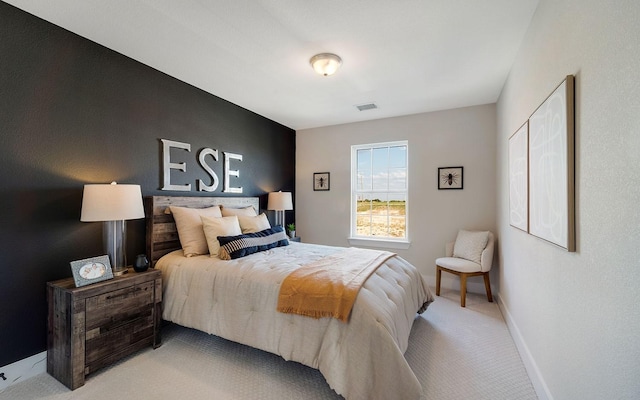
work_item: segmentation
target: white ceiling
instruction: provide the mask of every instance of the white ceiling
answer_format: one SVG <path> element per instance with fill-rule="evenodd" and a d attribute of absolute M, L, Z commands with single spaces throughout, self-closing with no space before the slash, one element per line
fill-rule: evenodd
<path fill-rule="evenodd" d="M 301 129 L 490 103 L 497 100 L 523 37 L 538 4 L 537 0 L 156 0 L 4 0 L 6 2 L 208 92 L 297 130 Z M 343 65 L 334 76 L 327 77 L 318 76 L 308 63 L 311 56 L 323 52 L 334 52 L 343 59 Z M 354 106 L 372 102 L 378 105 L 379 109 L 360 111 Z"/>

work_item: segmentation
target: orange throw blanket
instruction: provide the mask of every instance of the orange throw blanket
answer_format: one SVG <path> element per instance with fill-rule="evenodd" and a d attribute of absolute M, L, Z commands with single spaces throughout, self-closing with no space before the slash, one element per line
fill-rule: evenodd
<path fill-rule="evenodd" d="M 369 276 L 384 262 L 395 254 L 390 252 L 355 248 L 349 248 L 300 267 L 289 274 L 281 284 L 278 302 L 277 311 L 285 313 L 293 313 L 316 318 L 333 317 L 347 323 L 353 305 L 360 289 Z"/>

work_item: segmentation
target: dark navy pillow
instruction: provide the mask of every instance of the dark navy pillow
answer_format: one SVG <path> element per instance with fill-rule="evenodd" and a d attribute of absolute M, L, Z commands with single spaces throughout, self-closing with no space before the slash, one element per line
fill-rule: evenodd
<path fill-rule="evenodd" d="M 289 242 L 282 226 L 277 226 L 272 228 L 253 233 L 233 236 L 217 236 L 220 243 L 220 247 L 218 255 L 220 259 L 227 260 L 240 258 L 254 253 L 281 246 L 288 246 Z"/>

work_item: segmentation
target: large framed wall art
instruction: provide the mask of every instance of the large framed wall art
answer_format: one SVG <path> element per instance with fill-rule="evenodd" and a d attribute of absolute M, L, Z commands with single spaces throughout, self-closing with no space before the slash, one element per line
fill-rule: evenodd
<path fill-rule="evenodd" d="M 529 134 L 529 181 L 529 233 L 559 246 L 569 251 L 575 251 L 574 168 L 574 77 L 570 75 L 564 80 L 531 116 L 528 122 Z"/>
<path fill-rule="evenodd" d="M 529 216 L 528 211 L 528 122 L 525 122 L 509 139 L 508 155 L 509 175 L 509 221 L 511 225 L 528 233 L 528 220 Z"/>

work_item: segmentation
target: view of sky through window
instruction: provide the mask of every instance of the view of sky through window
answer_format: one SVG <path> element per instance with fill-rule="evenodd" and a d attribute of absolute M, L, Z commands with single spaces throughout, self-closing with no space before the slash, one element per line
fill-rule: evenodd
<path fill-rule="evenodd" d="M 358 175 L 357 190 L 360 192 L 371 192 L 372 197 L 368 199 L 378 198 L 382 199 L 389 195 L 389 200 L 405 200 L 405 193 L 407 185 L 407 151 L 406 146 L 395 146 L 390 147 L 367 149 L 362 149 L 357 151 L 357 165 Z M 376 193 L 376 191 L 382 191 L 382 193 Z M 392 193 L 395 191 L 403 193 Z"/>

